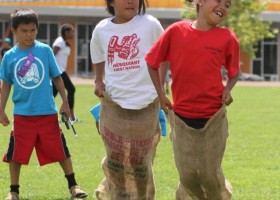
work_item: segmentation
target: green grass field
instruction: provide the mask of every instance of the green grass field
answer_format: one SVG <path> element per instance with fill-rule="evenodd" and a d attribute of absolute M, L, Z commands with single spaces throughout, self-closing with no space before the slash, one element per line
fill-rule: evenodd
<path fill-rule="evenodd" d="M 229 128 L 230 134 L 223 163 L 224 174 L 233 186 L 233 200 L 280 200 L 280 125 L 279 121 L 280 117 L 280 87 L 252 87 L 240 86 L 233 89 L 234 103 L 228 107 Z M 72 159 L 77 181 L 85 191 L 89 193 L 88 199 L 95 199 L 93 196 L 95 189 L 103 178 L 103 174 L 100 164 L 105 152 L 102 141 L 95 128 L 94 120 L 89 111 L 90 108 L 96 104 L 98 100 L 93 94 L 93 86 L 77 85 L 76 104 L 76 114 L 83 121 L 74 125 L 78 133 L 78 137 L 74 137 L 73 132 L 63 127 L 68 146 L 72 155 Z M 32 158 L 28 166 L 22 166 L 20 182 L 20 194 L 21 200 L 66 200 L 70 197 L 67 188 L 67 184 L 62 171 L 58 164 L 52 164 L 41 167 L 38 165 L 35 152 L 33 152 Z M 171 142 L 168 137 L 162 137 L 157 149 L 157 154 L 154 165 L 154 173 L 156 185 L 156 200 L 174 200 L 178 179 L 177 171 L 174 165 Z M 8 165 L 4 163 L 0 163 L 0 199 L 4 199 L 9 190 L 10 181 L 9 176 Z M 2 156 L 6 150 L 8 142 L 11 126 L 6 127 L 0 126 L 0 155 Z M 10 101 L 6 110 L 11 120 L 12 105 Z M 57 97 L 57 101 L 59 104 L 59 98 Z"/>

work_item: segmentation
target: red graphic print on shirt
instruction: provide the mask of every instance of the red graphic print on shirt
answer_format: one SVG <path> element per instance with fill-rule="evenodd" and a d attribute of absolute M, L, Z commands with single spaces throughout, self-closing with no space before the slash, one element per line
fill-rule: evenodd
<path fill-rule="evenodd" d="M 139 47 L 137 46 L 141 39 L 137 37 L 137 36 L 135 33 L 130 36 L 124 36 L 120 44 L 119 43 L 119 38 L 118 36 L 114 36 L 110 39 L 108 47 L 108 63 L 109 65 L 113 63 L 115 54 L 116 52 L 118 57 L 126 60 L 130 60 L 134 58 L 138 55 L 139 51 Z"/>

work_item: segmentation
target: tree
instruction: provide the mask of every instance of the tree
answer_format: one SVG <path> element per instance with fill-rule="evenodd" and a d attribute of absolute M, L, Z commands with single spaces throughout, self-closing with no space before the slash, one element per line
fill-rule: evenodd
<path fill-rule="evenodd" d="M 266 2 L 258 0 L 233 0 L 231 8 L 230 13 L 225 21 L 221 25 L 229 28 L 234 31 L 238 38 L 240 43 L 240 48 L 245 52 L 252 58 L 255 56 L 256 46 L 258 42 L 265 38 L 273 38 L 278 33 L 278 29 L 271 29 L 271 22 L 266 22 L 260 17 L 260 13 L 266 9 L 269 4 L 268 0 Z M 193 8 L 193 3 L 186 2 L 186 10 L 182 14 L 182 18 L 192 19 L 196 19 L 196 12 Z"/>

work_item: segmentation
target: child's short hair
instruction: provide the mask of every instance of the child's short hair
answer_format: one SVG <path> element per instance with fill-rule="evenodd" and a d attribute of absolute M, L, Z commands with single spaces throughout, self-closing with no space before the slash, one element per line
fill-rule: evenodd
<path fill-rule="evenodd" d="M 148 5 L 148 4 L 147 0 L 139 0 L 139 4 L 138 15 L 144 15 L 146 11 L 146 7 L 145 3 L 146 4 Z M 115 11 L 113 6 L 111 6 L 111 5 L 114 0 L 105 0 L 106 4 L 106 8 L 109 13 L 114 16 L 115 15 Z"/>
<path fill-rule="evenodd" d="M 18 28 L 19 24 L 27 24 L 34 23 L 38 29 L 39 24 L 38 21 L 38 15 L 33 10 L 29 9 L 17 9 L 12 12 L 10 16 L 11 20 L 11 24 L 12 28 L 16 30 Z"/>

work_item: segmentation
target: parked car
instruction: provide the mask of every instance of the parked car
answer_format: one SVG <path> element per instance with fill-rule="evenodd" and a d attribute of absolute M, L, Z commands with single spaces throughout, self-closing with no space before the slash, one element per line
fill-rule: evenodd
<path fill-rule="evenodd" d="M 259 76 L 259 75 L 247 73 L 240 72 L 239 79 L 241 81 L 265 81 L 264 77 Z M 227 70 L 224 68 L 222 68 L 221 73 L 224 81 L 225 80 L 227 79 Z"/>
<path fill-rule="evenodd" d="M 239 78 L 240 81 L 265 81 L 264 77 L 259 76 L 259 75 L 247 73 L 242 73 L 241 71 Z"/>

